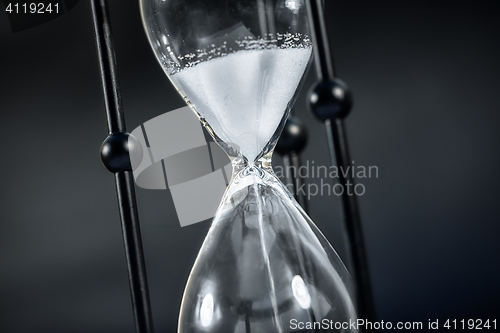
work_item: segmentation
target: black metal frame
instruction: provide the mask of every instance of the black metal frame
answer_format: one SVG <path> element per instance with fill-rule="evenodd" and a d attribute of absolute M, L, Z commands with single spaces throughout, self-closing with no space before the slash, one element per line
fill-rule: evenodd
<path fill-rule="evenodd" d="M 115 58 L 107 0 L 91 0 L 97 51 L 100 68 L 109 134 L 101 148 L 101 158 L 105 166 L 114 173 L 128 272 L 136 332 L 141 333 L 153 333 L 153 326 L 147 279 L 132 172 L 129 155 L 129 135 L 126 131 L 124 115 L 117 75 Z M 307 0 L 311 36 L 314 46 L 314 55 L 319 83 L 312 87 L 310 95 L 310 105 L 314 114 L 325 123 L 329 150 L 334 165 L 345 170 L 350 166 L 350 160 L 346 135 L 343 119 L 350 110 L 351 102 L 348 87 L 335 77 L 328 36 L 324 17 L 323 0 Z M 356 197 L 344 191 L 341 197 L 343 216 L 343 224 L 348 252 L 348 264 L 356 284 L 356 301 L 359 318 L 374 321 L 376 317 L 365 246 Z M 345 188 L 354 182 L 350 174 L 339 172 L 339 183 Z M 299 158 L 294 149 L 289 149 L 285 158 L 298 168 Z M 333 88 L 341 89 L 343 99 L 335 95 Z M 294 184 L 299 184 L 300 179 L 295 179 Z"/>
<path fill-rule="evenodd" d="M 147 279 L 135 193 L 134 183 L 129 154 L 129 135 L 126 131 L 125 121 L 119 85 L 117 75 L 115 56 L 107 0 L 91 0 L 97 52 L 99 62 L 109 133 L 101 148 L 101 158 L 105 166 L 114 173 L 123 238 L 125 251 L 136 333 L 153 333 L 152 315 L 150 303 Z"/>

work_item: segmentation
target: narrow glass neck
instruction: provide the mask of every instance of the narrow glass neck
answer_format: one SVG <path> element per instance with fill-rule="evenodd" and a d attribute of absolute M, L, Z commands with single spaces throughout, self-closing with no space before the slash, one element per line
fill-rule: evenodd
<path fill-rule="evenodd" d="M 237 174 L 241 173 L 240 177 L 245 175 L 245 170 L 250 171 L 254 171 L 258 172 L 260 170 L 265 171 L 269 173 L 274 174 L 271 162 L 273 152 L 272 150 L 255 161 L 249 161 L 241 155 L 237 157 L 232 159 L 232 164 L 233 170 L 232 175 L 233 179 Z M 257 170 L 253 170 L 254 167 Z"/>
<path fill-rule="evenodd" d="M 230 200 L 233 204 L 242 200 L 248 195 L 249 191 L 254 191 L 257 187 L 261 189 L 272 187 L 277 191 L 281 191 L 285 196 L 289 197 L 287 190 L 273 171 L 271 164 L 272 151 L 253 162 L 249 162 L 244 158 L 234 158 L 232 161 L 233 170 L 231 180 L 222 201 Z"/>

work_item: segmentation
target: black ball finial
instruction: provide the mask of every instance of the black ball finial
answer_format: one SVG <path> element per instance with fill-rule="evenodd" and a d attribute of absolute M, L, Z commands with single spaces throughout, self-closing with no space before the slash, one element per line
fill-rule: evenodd
<path fill-rule="evenodd" d="M 100 154 L 102 163 L 111 172 L 116 173 L 122 171 L 132 171 L 131 154 L 135 155 L 133 160 L 142 161 L 142 154 L 143 154 L 141 145 L 137 139 L 129 133 L 117 132 L 111 134 L 106 138 L 101 146 Z"/>
<path fill-rule="evenodd" d="M 287 120 L 284 127 L 275 149 L 279 154 L 283 155 L 288 154 L 292 152 L 299 153 L 304 149 L 307 144 L 308 138 L 308 134 L 307 129 L 304 124 L 300 119 L 296 117 L 290 116 Z"/>
<path fill-rule="evenodd" d="M 346 83 L 336 77 L 335 79 L 326 81 L 320 81 L 311 87 L 308 95 L 309 107 L 312 112 L 320 121 L 331 120 L 347 116 L 351 109 L 352 105 L 352 95 Z"/>

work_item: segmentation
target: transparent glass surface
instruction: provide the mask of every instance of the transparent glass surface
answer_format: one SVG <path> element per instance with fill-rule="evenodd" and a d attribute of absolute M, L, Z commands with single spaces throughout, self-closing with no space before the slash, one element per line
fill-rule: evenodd
<path fill-rule="evenodd" d="M 209 132 L 229 156 L 233 165 L 233 175 L 191 272 L 182 301 L 178 332 L 243 332 L 247 333 L 353 331 L 348 329 L 332 330 L 334 323 L 357 319 L 350 290 L 350 277 L 342 262 L 329 243 L 275 175 L 271 165 L 272 152 L 311 59 L 312 45 L 308 35 L 306 6 L 303 0 L 140 0 L 142 18 L 148 38 L 158 60 L 168 77 Z M 316 323 L 316 328 L 307 328 L 306 323 Z"/>

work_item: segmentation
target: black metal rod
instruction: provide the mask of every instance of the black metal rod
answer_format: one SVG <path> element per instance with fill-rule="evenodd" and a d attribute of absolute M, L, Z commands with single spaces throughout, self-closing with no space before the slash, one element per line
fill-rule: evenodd
<path fill-rule="evenodd" d="M 325 21 L 323 0 L 308 0 L 308 12 L 311 36 L 313 41 L 315 65 L 318 79 L 322 80 L 333 79 L 335 76 L 335 72 L 327 30 Z"/>
<path fill-rule="evenodd" d="M 291 162 L 296 173 L 294 179 L 294 183 L 296 194 L 296 199 L 306 213 L 309 214 L 308 204 L 308 200 L 305 193 L 310 193 L 304 189 L 304 180 L 301 176 L 299 171 L 302 164 L 301 159 L 299 154 L 293 151 L 290 155 Z"/>
<path fill-rule="evenodd" d="M 125 121 L 117 75 L 115 58 L 107 0 L 90 0 L 91 4 L 95 31 L 97 53 L 100 67 L 108 127 L 110 134 L 107 145 L 111 150 L 103 160 L 103 162 L 109 170 L 115 173 L 115 179 L 126 259 L 135 325 L 136 333 L 153 333 L 152 313 L 150 303 L 147 279 L 135 193 L 133 174 L 130 170 L 130 163 L 123 163 L 113 164 L 114 161 L 122 161 L 119 155 L 124 153 L 119 147 L 126 146 L 128 135 L 126 131 Z"/>
<path fill-rule="evenodd" d="M 299 170 L 301 165 L 300 154 L 306 146 L 308 141 L 308 132 L 304 123 L 298 118 L 290 115 L 286 122 L 276 146 L 275 151 L 281 155 L 282 155 L 285 172 L 285 180 L 294 197 L 307 214 L 308 212 L 308 205 L 306 195 L 303 184 L 304 184 L 304 180 L 301 176 Z"/>
<path fill-rule="evenodd" d="M 290 189 L 294 197 L 306 213 L 309 214 L 308 201 L 306 195 L 306 190 L 304 190 L 304 179 L 300 176 L 299 169 L 302 164 L 298 153 L 292 151 L 292 152 L 282 155 L 283 165 L 285 173 L 285 179 L 287 188 Z"/>
<path fill-rule="evenodd" d="M 119 132 L 125 132 L 125 122 L 121 96 L 117 75 L 115 55 L 112 37 L 111 25 L 108 8 L 107 0 L 90 0 L 91 4 L 92 10 L 97 51 L 99 64 L 101 72 L 101 76 L 108 128 L 110 133 Z"/>
<path fill-rule="evenodd" d="M 282 157 L 283 163 L 285 180 L 286 186 L 292 193 L 297 200 L 296 196 L 295 179 L 295 175 L 291 172 L 293 171 L 292 166 L 291 158 L 290 154 L 284 154 Z"/>
<path fill-rule="evenodd" d="M 143 253 L 140 227 L 136 203 L 134 187 L 134 180 L 131 172 L 126 171 L 116 173 L 115 176 L 122 230 L 125 251 L 129 278 L 129 283 L 135 323 L 135 328 L 137 333 L 151 333 L 154 331 L 147 279 L 144 256 Z"/>
<path fill-rule="evenodd" d="M 344 237 L 347 249 L 348 263 L 351 273 L 355 280 L 356 288 L 356 299 L 359 317 L 371 321 L 375 321 L 376 317 L 375 306 L 373 298 L 373 294 L 369 272 L 368 263 L 360 216 L 356 198 L 354 191 L 354 180 L 350 172 L 339 172 L 339 177 L 338 181 L 344 190 L 340 197 L 342 205 Z M 334 121 L 326 120 L 327 141 L 333 165 L 337 165 L 340 170 L 348 170 L 351 160 L 349 154 L 346 135 L 342 119 L 338 119 Z M 348 192 L 349 187 L 351 191 L 349 196 Z"/>
<path fill-rule="evenodd" d="M 341 196 L 342 214 L 342 220 L 348 257 L 347 263 L 355 282 L 356 289 L 355 294 L 359 318 L 375 321 L 376 315 L 370 278 L 368 262 L 360 217 L 356 197 L 352 192 L 347 191 L 348 187 L 354 189 L 354 180 L 349 172 L 339 172 L 339 182 L 344 190 Z M 335 81 L 335 74 L 329 39 L 325 22 L 323 0 L 307 0 L 311 37 L 314 47 L 314 52 L 317 76 L 320 82 Z M 340 170 L 348 170 L 351 165 L 346 134 L 343 119 L 347 112 L 339 111 L 342 106 L 340 101 L 335 105 L 335 92 L 328 91 L 329 96 L 316 95 L 315 104 L 335 107 L 339 106 L 338 110 L 331 110 L 331 119 L 324 120 L 326 126 L 328 146 L 333 165 L 337 166 Z M 317 100 L 319 98 L 325 99 L 324 103 Z"/>

